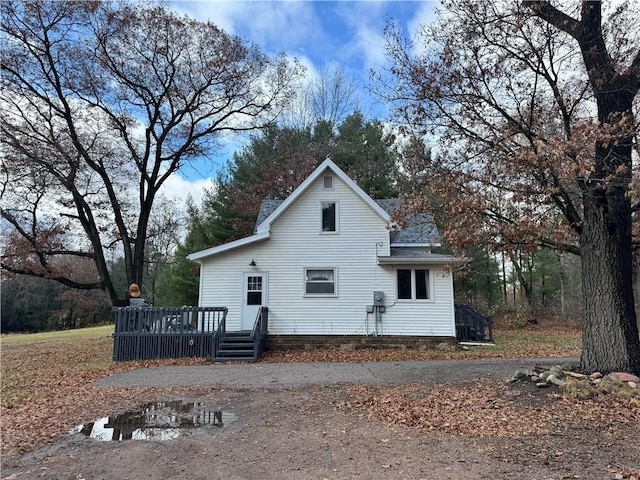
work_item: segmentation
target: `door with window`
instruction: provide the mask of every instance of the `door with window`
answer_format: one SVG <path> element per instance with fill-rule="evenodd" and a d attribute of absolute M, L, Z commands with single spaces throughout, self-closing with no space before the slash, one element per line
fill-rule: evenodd
<path fill-rule="evenodd" d="M 256 273 L 252 272 L 244 274 L 243 289 L 243 301 L 241 330 L 252 330 L 260 307 L 267 305 L 267 273 Z"/>

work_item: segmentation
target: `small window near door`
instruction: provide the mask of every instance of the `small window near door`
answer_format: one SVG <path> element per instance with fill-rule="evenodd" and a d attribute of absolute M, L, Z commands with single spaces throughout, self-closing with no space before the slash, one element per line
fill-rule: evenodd
<path fill-rule="evenodd" d="M 336 296 L 336 268 L 326 269 L 310 269 L 305 269 L 305 295 L 315 295 Z"/>
<path fill-rule="evenodd" d="M 429 269 L 396 269 L 397 283 L 397 298 L 400 300 L 429 300 L 431 296 L 430 292 Z"/>
<path fill-rule="evenodd" d="M 324 233 L 337 232 L 337 202 L 329 201 L 322 201 L 322 232 Z"/>
<path fill-rule="evenodd" d="M 246 305 L 262 305 L 262 276 L 247 276 L 247 296 Z"/>

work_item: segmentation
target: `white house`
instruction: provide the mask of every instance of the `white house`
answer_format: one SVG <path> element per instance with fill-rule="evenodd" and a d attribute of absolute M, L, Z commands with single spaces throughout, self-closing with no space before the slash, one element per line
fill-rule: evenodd
<path fill-rule="evenodd" d="M 429 215 L 414 216 L 406 227 L 397 231 L 390 229 L 391 214 L 400 205 L 398 200 L 373 200 L 328 158 L 284 201 L 267 200 L 263 203 L 254 235 L 191 254 L 188 258 L 201 264 L 199 306 L 228 306 L 227 330 L 252 330 L 259 306 L 268 306 L 268 333 L 270 339 L 353 337 L 428 337 L 435 340 L 456 337 L 452 274 L 449 267 L 453 257 L 431 253 L 431 247 L 439 245 L 438 232 Z"/>

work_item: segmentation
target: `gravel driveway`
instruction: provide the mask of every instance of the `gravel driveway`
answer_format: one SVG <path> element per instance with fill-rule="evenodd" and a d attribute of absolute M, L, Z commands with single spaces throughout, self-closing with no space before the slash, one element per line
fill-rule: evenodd
<path fill-rule="evenodd" d="M 538 359 L 525 358 L 515 359 L 379 362 L 355 363 L 268 363 L 216 364 L 200 366 L 146 368 L 102 378 L 93 384 L 98 387 L 173 387 L 197 385 L 201 386 L 210 385 L 228 388 L 304 387 L 318 385 L 356 384 L 367 385 L 390 385 L 420 383 L 441 383 L 473 380 L 481 377 L 496 378 L 505 378 L 511 376 L 516 369 L 533 368 L 535 364 L 554 365 L 569 362 L 578 362 L 578 358 L 550 358 Z"/>

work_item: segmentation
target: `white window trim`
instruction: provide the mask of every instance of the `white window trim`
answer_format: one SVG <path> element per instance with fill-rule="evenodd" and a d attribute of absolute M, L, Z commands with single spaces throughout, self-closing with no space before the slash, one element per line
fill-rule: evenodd
<path fill-rule="evenodd" d="M 396 301 L 400 303 L 411 303 L 415 302 L 422 303 L 434 303 L 435 301 L 434 297 L 433 278 L 433 269 L 425 266 L 398 266 L 394 268 L 395 281 L 395 291 Z M 411 299 L 402 299 L 398 297 L 398 270 L 411 270 Z M 418 270 L 428 270 L 428 283 L 427 285 L 429 298 L 425 299 L 416 299 L 416 290 L 415 271 Z"/>
<path fill-rule="evenodd" d="M 333 190 L 334 188 L 335 182 L 334 175 L 330 174 L 327 174 L 323 175 L 323 181 L 322 179 L 323 185 L 323 189 L 326 190 Z M 325 180 L 328 176 L 331 180 L 331 186 L 329 187 L 326 186 L 326 180 Z"/>
<path fill-rule="evenodd" d="M 307 266 L 303 268 L 303 273 L 302 277 L 303 285 L 303 297 L 317 298 L 320 297 L 331 298 L 338 297 L 338 267 L 330 266 Z M 307 272 L 310 270 L 333 270 L 334 274 L 334 293 L 307 293 Z"/>
<path fill-rule="evenodd" d="M 241 304 L 244 305 L 246 304 L 246 297 L 248 290 L 248 277 L 253 276 L 262 276 L 262 306 L 268 306 L 268 294 L 269 276 L 268 272 L 262 271 L 257 272 L 255 271 L 244 271 L 243 274 L 243 288 L 241 300 Z"/>
<path fill-rule="evenodd" d="M 320 234 L 323 235 L 335 235 L 339 234 L 340 226 L 340 208 L 338 200 L 320 200 L 319 212 Z M 335 203 L 335 227 L 336 227 L 334 231 L 323 231 L 323 203 Z"/>

